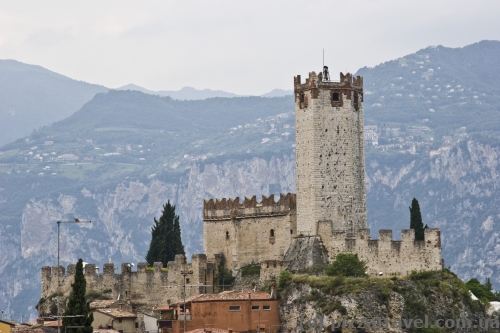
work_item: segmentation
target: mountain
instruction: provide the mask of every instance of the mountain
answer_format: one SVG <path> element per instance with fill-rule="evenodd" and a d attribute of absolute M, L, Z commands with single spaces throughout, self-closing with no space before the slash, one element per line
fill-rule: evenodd
<path fill-rule="evenodd" d="M 180 216 L 183 240 L 188 253 L 202 252 L 202 202 L 204 198 L 238 197 L 295 191 L 295 125 L 292 96 L 270 98 L 254 97 L 218 98 L 184 101 L 132 91 L 113 91 L 98 94 L 73 115 L 0 148 L 0 241 L 7 256 L 0 256 L 0 307 L 14 313 L 14 319 L 24 314 L 33 316 L 40 289 L 40 268 L 45 265 L 55 265 L 57 258 L 57 234 L 55 221 L 77 217 L 93 220 L 92 225 L 65 225 L 61 230 L 61 261 L 65 266 L 81 257 L 100 266 L 111 258 L 115 263 L 143 261 L 149 241 L 153 217 L 159 215 L 163 204 L 171 198 Z M 500 42 L 485 41 L 462 48 L 454 49 L 441 46 L 426 49 L 372 68 L 362 68 L 356 73 L 364 76 L 368 224 L 375 238 L 379 229 L 394 229 L 395 239 L 399 236 L 397 231 L 409 227 L 409 206 L 414 196 L 419 200 L 424 223 L 441 228 L 444 262 L 463 279 L 491 277 L 496 290 L 500 289 L 499 249 L 500 227 L 499 199 L 500 195 L 500 143 L 498 113 L 500 85 L 498 81 Z"/>
<path fill-rule="evenodd" d="M 208 89 L 200 90 L 190 87 L 184 87 L 178 91 L 153 91 L 134 84 L 128 84 L 126 85 L 115 89 L 118 90 L 128 90 L 139 91 L 148 94 L 163 96 L 168 96 L 174 99 L 181 100 L 197 100 L 218 97 L 224 97 L 228 98 L 242 96 L 220 90 L 212 90 Z M 262 97 L 281 97 L 293 94 L 293 90 L 273 89 L 274 90 L 259 96 Z"/>
<path fill-rule="evenodd" d="M 74 80 L 38 66 L 25 64 L 14 60 L 0 60 L 0 146 L 28 134 L 34 129 L 47 125 L 67 117 L 79 109 L 97 93 L 108 91 L 105 87 Z"/>
<path fill-rule="evenodd" d="M 115 89 L 118 90 L 128 90 L 139 91 L 144 93 L 162 96 L 168 96 L 174 99 L 179 100 L 201 100 L 209 98 L 222 97 L 228 98 L 233 97 L 237 97 L 238 95 L 220 90 L 213 90 L 207 89 L 199 90 L 192 87 L 184 87 L 177 91 L 169 91 L 165 90 L 157 91 L 152 91 L 134 84 L 129 84 Z"/>
<path fill-rule="evenodd" d="M 263 97 L 280 97 L 289 95 L 293 95 L 293 90 L 274 89 L 273 90 L 260 96 Z"/>

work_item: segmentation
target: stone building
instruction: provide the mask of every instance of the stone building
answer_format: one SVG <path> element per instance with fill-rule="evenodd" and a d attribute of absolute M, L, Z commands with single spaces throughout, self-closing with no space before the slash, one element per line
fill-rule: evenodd
<path fill-rule="evenodd" d="M 137 270 L 133 270 L 134 266 L 129 263 L 121 263 L 121 273 L 117 274 L 113 263 L 104 264 L 103 273 L 98 273 L 95 264 L 87 264 L 84 268 L 84 274 L 87 284 L 87 290 L 93 290 L 110 299 L 127 301 L 131 305 L 133 312 L 152 313 L 152 306 L 157 306 L 166 302 L 176 301 L 183 297 L 184 276 L 180 272 L 191 271 L 186 277 L 186 296 L 217 292 L 218 288 L 217 277 L 217 264 L 215 259 L 209 259 L 203 254 L 194 254 L 191 259 L 191 263 L 187 263 L 184 255 L 178 255 L 164 268 L 162 263 L 158 262 L 151 269 L 144 263 L 137 263 Z M 68 296 L 71 290 L 71 285 L 74 280 L 76 265 L 72 264 L 68 266 L 67 274 L 63 266 L 55 267 L 42 266 L 42 299 L 48 299 L 58 291 L 58 282 L 60 286 L 60 290 L 64 295 Z M 39 307 L 39 313 L 50 311 Z"/>
<path fill-rule="evenodd" d="M 436 270 L 442 268 L 440 229 L 426 229 L 425 241 L 415 241 L 413 230 L 403 230 L 401 242 L 392 240 L 392 230 L 380 230 L 378 240 L 372 240 L 367 226 L 364 139 L 363 78 L 341 73 L 339 82 L 324 80 L 325 74 L 312 72 L 303 83 L 299 74 L 294 78 L 296 133 L 296 194 L 281 195 L 276 203 L 273 196 L 263 198 L 261 202 L 257 202 L 255 197 L 240 202 L 239 198 L 204 200 L 204 251 L 208 256 L 222 255 L 228 267 L 237 269 L 252 263 L 260 263 L 262 276 L 275 276 L 283 266 L 292 270 L 325 264 L 334 260 L 338 253 L 356 253 L 367 262 L 369 274 L 373 275 L 388 274 L 405 275 L 414 270 Z"/>

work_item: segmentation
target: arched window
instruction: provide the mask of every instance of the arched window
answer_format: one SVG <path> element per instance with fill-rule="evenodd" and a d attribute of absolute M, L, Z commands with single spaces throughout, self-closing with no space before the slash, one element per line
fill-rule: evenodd
<path fill-rule="evenodd" d="M 338 92 L 334 92 L 332 95 L 332 100 L 336 102 L 340 101 L 340 94 Z"/>
<path fill-rule="evenodd" d="M 230 232 L 226 231 L 226 240 L 229 240 L 229 233 Z"/>
<path fill-rule="evenodd" d="M 270 237 L 275 237 L 274 229 L 271 229 L 270 232 Z"/>

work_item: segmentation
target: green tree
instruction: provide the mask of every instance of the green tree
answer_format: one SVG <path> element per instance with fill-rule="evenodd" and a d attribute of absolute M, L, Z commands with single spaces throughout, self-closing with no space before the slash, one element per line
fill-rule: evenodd
<path fill-rule="evenodd" d="M 175 214 L 175 205 L 171 205 L 169 200 L 165 206 L 164 204 L 162 215 L 158 221 L 155 217 L 154 220 L 154 225 L 151 230 L 152 238 L 149 249 L 145 258 L 149 266 L 152 266 L 154 262 L 162 262 L 165 268 L 167 265 L 168 261 L 173 261 L 176 254 L 185 254 L 184 247 L 182 243 L 179 216 Z"/>
<path fill-rule="evenodd" d="M 337 256 L 335 261 L 327 267 L 325 271 L 327 275 L 332 276 L 344 276 L 348 277 L 365 276 L 366 270 L 366 263 L 360 260 L 357 254 L 345 253 L 339 253 Z"/>
<path fill-rule="evenodd" d="M 484 284 L 482 284 L 475 278 L 471 278 L 466 284 L 470 291 L 479 299 L 485 303 L 492 301 L 498 301 L 498 295 L 492 292 L 492 287 L 491 282 L 489 278 L 487 278 Z"/>
<path fill-rule="evenodd" d="M 73 317 L 63 318 L 62 325 L 62 332 L 66 331 L 72 333 L 92 333 L 93 329 L 91 325 L 93 321 L 93 315 L 90 310 L 90 304 L 86 299 L 86 282 L 83 271 L 83 260 L 79 258 L 76 268 L 74 281 L 68 302 L 66 311 L 64 312 L 63 316 L 71 316 L 82 315 L 82 317 Z M 68 326 L 84 326 L 84 328 L 65 328 Z"/>
<path fill-rule="evenodd" d="M 415 197 L 412 201 L 411 207 L 409 207 L 410 211 L 410 228 L 415 230 L 415 240 L 424 240 L 424 226 L 422 220 L 422 218 L 418 201 Z"/>

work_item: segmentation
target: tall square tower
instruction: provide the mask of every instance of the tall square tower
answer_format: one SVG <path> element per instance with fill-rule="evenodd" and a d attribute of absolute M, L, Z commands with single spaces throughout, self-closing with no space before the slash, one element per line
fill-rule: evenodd
<path fill-rule="evenodd" d="M 340 81 L 336 82 L 324 80 L 322 73 L 311 72 L 306 82 L 302 84 L 300 75 L 294 77 L 295 108 L 296 120 L 296 182 L 297 204 L 297 233 L 305 235 L 318 235 L 318 222 L 330 222 L 334 231 L 344 231 L 354 234 L 358 228 L 367 228 L 364 145 L 363 80 L 360 76 L 353 78 L 351 73 L 340 73 Z"/>

